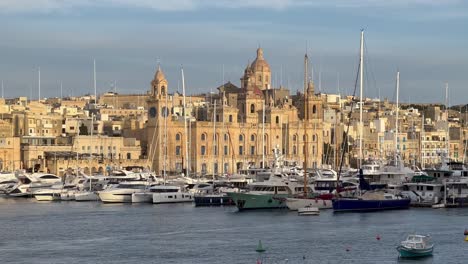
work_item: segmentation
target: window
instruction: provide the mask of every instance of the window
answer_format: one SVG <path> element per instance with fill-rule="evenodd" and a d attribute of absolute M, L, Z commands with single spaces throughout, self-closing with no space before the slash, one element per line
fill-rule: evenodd
<path fill-rule="evenodd" d="M 313 111 L 312 109 L 313 114 L 315 114 L 317 110 L 316 107 L 316 105 L 313 105 Z"/>
<path fill-rule="evenodd" d="M 228 146 L 224 146 L 224 155 L 228 155 Z"/>
<path fill-rule="evenodd" d="M 255 155 L 255 146 L 251 146 L 250 153 L 251 155 Z"/>
<path fill-rule="evenodd" d="M 262 76 L 260 75 L 258 76 L 260 83 L 262 80 Z"/>
<path fill-rule="evenodd" d="M 296 146 L 293 146 L 293 155 L 296 155 L 297 154 L 297 150 Z"/>
<path fill-rule="evenodd" d="M 181 135 L 180 134 L 176 134 L 175 139 L 177 140 L 175 141 L 180 141 L 181 137 Z"/>
<path fill-rule="evenodd" d="M 201 155 L 206 155 L 206 147 L 205 146 L 201 146 Z"/>
<path fill-rule="evenodd" d="M 251 141 L 255 141 L 255 135 L 253 133 L 251 136 Z"/>
<path fill-rule="evenodd" d="M 293 141 L 296 141 L 297 137 L 296 135 L 293 135 Z"/>
<path fill-rule="evenodd" d="M 253 104 L 251 104 L 250 109 L 250 113 L 255 113 L 255 105 Z"/>
<path fill-rule="evenodd" d="M 229 122 L 231 122 L 232 124 L 233 120 L 233 116 L 231 115 L 229 115 Z"/>
<path fill-rule="evenodd" d="M 201 136 L 201 140 L 204 141 L 206 140 L 206 135 L 204 132 Z"/>
<path fill-rule="evenodd" d="M 165 89 L 166 91 L 165 87 L 166 86 L 161 86 L 161 95 L 165 95 Z"/>
<path fill-rule="evenodd" d="M 245 137 L 241 134 L 240 136 L 239 134 L 239 141 L 242 142 L 244 138 Z"/>
<path fill-rule="evenodd" d="M 276 116 L 275 120 L 276 124 L 279 124 L 279 116 Z"/>
<path fill-rule="evenodd" d="M 224 141 L 228 141 L 228 134 L 226 134 L 228 133 L 224 134 Z"/>
<path fill-rule="evenodd" d="M 127 159 L 130 160 L 131 160 L 131 153 L 127 153 L 126 156 Z"/>
<path fill-rule="evenodd" d="M 180 156 L 181 152 L 181 147 L 180 146 L 176 146 L 175 152 L 176 156 Z"/>
<path fill-rule="evenodd" d="M 243 146 L 239 146 L 239 155 L 243 155 L 244 154 L 243 151 Z"/>

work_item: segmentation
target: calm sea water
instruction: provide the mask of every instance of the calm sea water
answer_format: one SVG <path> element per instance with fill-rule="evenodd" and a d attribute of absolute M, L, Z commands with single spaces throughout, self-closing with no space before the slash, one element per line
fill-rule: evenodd
<path fill-rule="evenodd" d="M 31 199 L 8 199 L 0 197 L 0 259 L 2 263 L 198 263 L 256 263 L 259 258 L 265 263 L 397 263 L 401 262 L 420 263 L 468 263 L 468 242 L 464 242 L 463 230 L 468 226 L 468 209 L 414 209 L 399 211 L 335 214 L 331 211 L 322 211 L 320 216 L 301 216 L 286 210 L 239 212 L 233 207 L 196 208 L 190 204 L 166 205 L 138 204 L 104 204 L 96 202 L 37 202 Z M 411 232 L 431 234 L 436 245 L 433 257 L 415 261 L 398 261 L 396 245 Z M 254 251 L 260 238 L 267 251 L 261 255 Z M 382 239 L 376 240 L 378 234 Z"/>

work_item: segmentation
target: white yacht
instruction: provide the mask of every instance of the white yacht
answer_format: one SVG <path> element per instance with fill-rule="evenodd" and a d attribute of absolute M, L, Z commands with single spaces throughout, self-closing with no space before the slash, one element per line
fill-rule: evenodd
<path fill-rule="evenodd" d="M 192 202 L 194 198 L 193 194 L 183 191 L 181 187 L 177 186 L 160 185 L 158 186 L 154 186 L 148 189 L 152 194 L 152 200 L 154 204 L 167 203 L 173 203 Z"/>
<path fill-rule="evenodd" d="M 61 184 L 61 178 L 55 175 L 47 173 L 34 173 L 32 174 L 23 174 L 17 176 L 19 182 L 16 186 L 11 189 L 8 193 L 9 196 L 18 197 L 23 197 L 32 196 L 37 190 L 45 188 L 49 188 L 55 184 Z"/>
<path fill-rule="evenodd" d="M 109 203 L 132 203 L 132 194 L 136 192 L 140 192 L 147 188 L 147 181 L 132 181 L 130 182 L 122 182 L 117 185 L 104 190 L 98 192 L 99 197 L 102 202 Z"/>
<path fill-rule="evenodd" d="M 430 206 L 438 203 L 442 201 L 444 194 L 444 185 L 439 183 L 432 183 L 428 182 L 420 183 L 412 182 L 403 184 L 403 190 L 401 194 L 411 199 L 411 204 L 424 206 L 425 205 Z"/>
<path fill-rule="evenodd" d="M 62 190 L 61 186 L 53 186 L 50 188 L 46 188 L 40 189 L 34 192 L 34 196 L 37 201 L 59 201 L 61 200 L 61 196 Z"/>

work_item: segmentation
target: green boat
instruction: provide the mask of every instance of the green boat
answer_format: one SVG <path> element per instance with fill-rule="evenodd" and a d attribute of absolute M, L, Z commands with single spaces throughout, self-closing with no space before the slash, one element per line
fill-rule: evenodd
<path fill-rule="evenodd" d="M 427 235 L 426 236 L 422 235 L 409 235 L 406 240 L 401 242 L 401 244 L 396 248 L 399 253 L 399 257 L 404 258 L 418 258 L 432 256 L 433 252 L 434 245 L 431 241 L 431 237 Z"/>
<path fill-rule="evenodd" d="M 270 177 L 268 181 L 260 182 L 255 182 L 249 185 L 250 190 L 247 192 L 230 192 L 228 195 L 236 205 L 239 211 L 245 210 L 262 209 L 276 209 L 287 208 L 286 203 L 286 198 L 291 197 L 295 194 L 303 191 L 303 186 L 296 182 L 287 180 L 281 173 L 273 173 Z"/>

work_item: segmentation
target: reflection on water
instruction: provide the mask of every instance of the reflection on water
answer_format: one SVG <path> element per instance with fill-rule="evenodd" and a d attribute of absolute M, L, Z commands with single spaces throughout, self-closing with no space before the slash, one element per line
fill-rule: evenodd
<path fill-rule="evenodd" d="M 232 207 L 195 208 L 191 204 L 165 205 L 139 204 L 104 204 L 97 202 L 37 202 L 32 199 L 8 199 L 0 197 L 0 224 L 1 228 L 0 253 L 1 259 L 14 263 L 204 263 L 256 263 L 257 259 L 262 259 L 264 263 L 410 263 L 397 257 L 396 245 L 410 233 L 431 234 L 435 244 L 434 257 L 409 262 L 414 263 L 466 263 L 466 249 L 468 243 L 464 242 L 463 232 L 467 224 L 468 209 L 416 209 L 370 213 L 335 214 L 331 211 L 323 211 L 320 216 L 304 217 L 285 210 L 238 212 Z M 261 254 L 254 251 L 260 238 L 267 251 Z"/>

